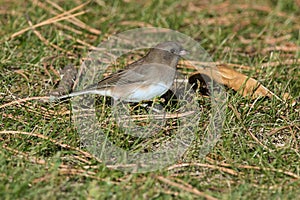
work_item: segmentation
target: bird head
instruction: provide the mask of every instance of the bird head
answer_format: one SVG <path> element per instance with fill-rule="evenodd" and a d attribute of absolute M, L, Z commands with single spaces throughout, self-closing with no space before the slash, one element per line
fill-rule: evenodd
<path fill-rule="evenodd" d="M 184 49 L 183 48 L 179 43 L 175 42 L 165 42 L 161 43 L 155 46 L 153 49 L 157 49 L 165 51 L 178 56 L 182 56 L 187 54 L 188 52 Z"/>

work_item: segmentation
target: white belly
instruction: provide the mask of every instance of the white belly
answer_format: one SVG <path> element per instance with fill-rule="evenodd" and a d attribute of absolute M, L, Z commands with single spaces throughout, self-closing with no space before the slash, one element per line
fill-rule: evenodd
<path fill-rule="evenodd" d="M 114 90 L 113 94 L 114 98 L 122 101 L 135 102 L 137 102 L 145 100 L 150 100 L 155 97 L 158 96 L 162 95 L 168 90 L 169 86 L 162 84 L 152 84 L 152 85 L 136 87 L 121 87 L 116 90 Z"/>

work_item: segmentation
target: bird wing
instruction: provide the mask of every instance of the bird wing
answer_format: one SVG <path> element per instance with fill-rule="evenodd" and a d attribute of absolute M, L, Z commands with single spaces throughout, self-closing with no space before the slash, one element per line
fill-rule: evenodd
<path fill-rule="evenodd" d="M 122 70 L 120 70 L 117 72 L 112 74 L 95 84 L 89 86 L 85 89 L 98 89 L 112 87 L 118 85 L 133 84 L 131 83 L 143 82 L 144 80 L 144 74 L 138 72 L 142 70 L 136 70 L 136 68 L 139 68 L 140 69 L 145 67 L 142 61 L 139 60 L 127 66 L 126 69 Z"/>

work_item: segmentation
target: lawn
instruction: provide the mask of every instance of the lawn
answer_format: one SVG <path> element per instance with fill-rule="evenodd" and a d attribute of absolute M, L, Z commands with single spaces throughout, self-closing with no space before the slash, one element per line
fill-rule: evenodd
<path fill-rule="evenodd" d="M 160 1 L 108 1 L 96 0 L 92 1 L 30 0 L 26 1 L 0 0 L 0 41 L 1 45 L 0 58 L 0 196 L 4 199 L 248 199 L 300 199 L 300 193 L 300 70 L 300 0 L 234 1 L 195 1 Z M 49 102 L 42 100 L 60 84 L 60 72 L 66 65 L 72 65 L 79 69 L 90 51 L 95 49 L 99 44 L 115 34 L 128 30 L 143 27 L 160 27 L 178 31 L 196 40 L 212 58 L 215 64 L 229 66 L 233 69 L 257 80 L 280 98 L 251 98 L 243 96 L 226 86 L 226 102 L 224 108 L 222 126 L 218 141 L 205 156 L 199 156 L 199 144 L 204 142 L 200 138 L 192 144 L 192 148 L 175 162 L 159 170 L 140 173 L 130 173 L 119 169 L 117 165 L 107 165 L 81 144 L 79 131 L 72 119 L 74 108 L 71 101 Z M 102 120 L 101 126 L 110 131 L 109 138 L 122 148 L 130 148 L 138 142 L 131 137 L 124 136 L 115 124 L 108 120 L 110 107 L 101 97 L 98 102 Z M 199 101 L 204 112 L 200 114 L 196 135 L 203 133 L 208 122 L 209 113 L 205 112 L 210 106 L 209 97 L 199 97 Z M 135 150 L 145 148 L 149 152 L 163 137 L 171 139 L 172 134 L 160 134 L 158 138 L 141 140 Z M 120 67 L 144 53 L 143 51 L 120 59 Z M 181 69 L 187 76 L 191 73 L 181 65 Z M 286 93 L 290 95 L 291 99 L 283 100 Z"/>

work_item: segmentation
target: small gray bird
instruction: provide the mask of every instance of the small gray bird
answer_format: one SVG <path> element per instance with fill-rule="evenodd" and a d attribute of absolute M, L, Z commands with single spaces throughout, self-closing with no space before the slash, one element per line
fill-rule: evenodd
<path fill-rule="evenodd" d="M 86 94 L 96 94 L 104 96 L 110 96 L 115 100 L 129 102 L 139 102 L 145 100 L 150 100 L 155 97 L 163 95 L 171 86 L 174 80 L 176 72 L 176 67 L 178 63 L 180 56 L 185 55 L 187 52 L 183 49 L 181 45 L 175 42 L 164 42 L 150 49 L 147 55 L 129 65 L 123 70 L 113 74 L 94 84 L 81 91 L 74 92 L 70 94 L 58 97 L 55 99 L 61 99 Z"/>

